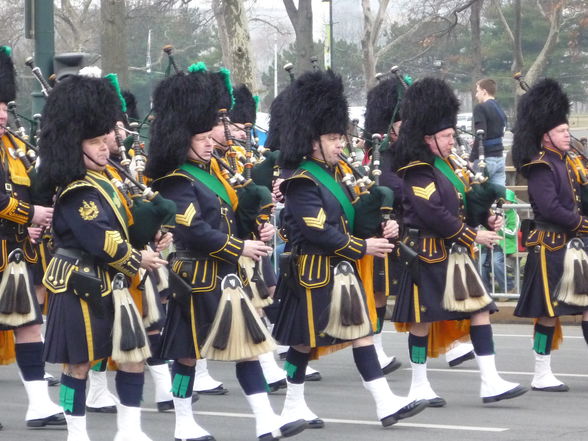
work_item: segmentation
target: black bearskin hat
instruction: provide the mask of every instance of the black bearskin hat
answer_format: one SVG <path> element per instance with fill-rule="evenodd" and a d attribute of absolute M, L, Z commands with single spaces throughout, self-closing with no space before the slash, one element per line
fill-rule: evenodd
<path fill-rule="evenodd" d="M 255 99 L 246 85 L 243 84 L 234 89 L 234 97 L 235 101 L 233 106 L 229 113 L 230 120 L 234 123 L 239 123 L 243 124 L 248 123 L 254 124 L 256 120 L 256 116 L 257 104 Z"/>
<path fill-rule="evenodd" d="M 280 129 L 285 113 L 289 98 L 288 95 L 290 88 L 289 86 L 277 95 L 271 103 L 269 115 L 270 116 L 267 136 L 264 147 L 269 149 L 272 151 L 280 150 Z"/>
<path fill-rule="evenodd" d="M 119 97 L 108 80 L 72 75 L 57 84 L 47 99 L 44 109 L 41 125 L 41 134 L 39 143 L 40 151 L 40 162 L 39 173 L 43 184 L 54 188 L 59 186 L 63 187 L 75 180 L 83 178 L 86 173 L 83 158 L 82 141 L 107 134 L 114 129 L 120 107 Z"/>
<path fill-rule="evenodd" d="M 130 122 L 139 121 L 139 117 L 137 107 L 137 103 L 136 99 L 134 95 L 131 91 L 127 90 L 123 90 L 122 95 L 126 103 L 127 113 L 128 118 Z"/>
<path fill-rule="evenodd" d="M 364 126 L 367 138 L 370 139 L 372 134 L 377 134 L 386 135 L 391 124 L 401 120 L 400 114 L 399 89 L 403 87 L 400 83 L 397 78 L 389 78 L 381 81 L 368 92 L 367 97 L 365 120 Z"/>
<path fill-rule="evenodd" d="M 397 169 L 415 160 L 431 162 L 435 159 L 424 140 L 425 135 L 433 135 L 443 130 L 456 126 L 459 107 L 459 102 L 453 91 L 447 83 L 440 79 L 428 77 L 418 81 L 408 88 L 404 96 L 401 109 L 402 119 L 402 124 L 395 150 L 394 168 Z"/>
<path fill-rule="evenodd" d="M 204 70 L 191 73 L 180 72 L 161 81 L 154 91 L 153 106 L 155 118 L 151 125 L 150 139 L 149 160 L 145 171 L 146 175 L 154 179 L 161 177 L 175 169 L 186 161 L 188 149 L 191 145 L 191 138 L 196 134 L 211 131 L 217 120 L 217 113 L 219 109 L 219 97 L 224 87 L 212 74 Z"/>
<path fill-rule="evenodd" d="M 2 46 L 0 49 L 0 102 L 7 103 L 16 99 L 16 75 L 11 55 L 11 49 L 7 46 Z"/>
<path fill-rule="evenodd" d="M 531 89 L 520 98 L 517 110 L 517 120 L 515 126 L 512 153 L 513 162 L 517 170 L 521 171 L 521 167 L 532 160 L 539 152 L 543 135 L 559 125 L 568 123 L 568 115 L 570 111 L 569 99 L 558 82 L 552 79 L 544 79 L 535 84 Z"/>
<path fill-rule="evenodd" d="M 280 165 L 284 168 L 296 168 L 306 155 L 310 155 L 312 151 L 312 143 L 319 139 L 321 135 L 331 133 L 346 134 L 348 126 L 348 104 L 344 92 L 343 84 L 340 76 L 335 74 L 331 70 L 306 72 L 297 78 L 289 87 L 288 100 L 285 104 L 284 115 L 280 129 Z"/>

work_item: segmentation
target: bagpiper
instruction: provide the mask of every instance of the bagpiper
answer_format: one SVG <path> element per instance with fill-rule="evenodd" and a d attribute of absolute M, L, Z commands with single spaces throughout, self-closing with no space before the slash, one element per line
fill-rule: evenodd
<path fill-rule="evenodd" d="M 528 180 L 529 197 L 535 220 L 526 229 L 525 244 L 528 250 L 521 295 L 515 309 L 515 316 L 535 318 L 533 351 L 535 359 L 534 375 L 531 384 L 533 390 L 564 392 L 568 390 L 568 386 L 557 379 L 551 371 L 551 350 L 556 348 L 559 339 L 554 337 L 561 315 L 581 315 L 584 337 L 588 340 L 588 287 L 586 283 L 588 272 L 585 242 L 588 231 L 588 218 L 581 214 L 580 186 L 571 158 L 568 116 L 570 109 L 569 99 L 558 83 L 551 79 L 544 79 L 536 84 L 519 100 L 513 143 L 513 162 L 518 171 Z"/>
<path fill-rule="evenodd" d="M 48 383 L 44 380 L 45 366 L 43 359 L 44 346 L 41 331 L 43 320 L 34 286 L 35 282 L 32 266 L 38 265 L 39 258 L 38 247 L 33 244 L 26 228 L 34 225 L 45 228 L 50 225 L 53 213 L 53 208 L 33 204 L 34 195 L 32 193 L 34 174 L 30 163 L 21 160 L 18 156 L 26 153 L 26 146 L 14 137 L 6 128 L 8 120 L 8 103 L 16 99 L 16 77 L 9 47 L 3 45 L 0 50 L 0 239 L 2 246 L 0 269 L 2 275 L 0 283 L 0 330 L 2 346 L 0 352 L 7 352 L 14 355 L 9 361 L 16 359 L 28 399 L 28 405 L 25 417 L 27 427 L 42 427 L 50 425 L 65 425 L 65 420 L 61 408 L 51 401 L 48 391 Z"/>
<path fill-rule="evenodd" d="M 403 269 L 392 319 L 409 331 L 408 343 L 412 372 L 412 380 L 409 396 L 415 399 L 426 399 L 431 407 L 445 406 L 445 400 L 433 391 L 427 377 L 427 353 L 441 351 L 438 346 L 448 346 L 458 338 L 466 337 L 469 332 L 481 374 L 480 395 L 485 403 L 516 397 L 528 391 L 520 385 L 503 380 L 496 370 L 490 313 L 496 311 L 496 306 L 486 291 L 471 259 L 475 244 L 491 245 L 500 239 L 493 230 L 501 227 L 501 218 L 488 212 L 485 222 L 486 230 L 478 230 L 466 223 L 464 206 L 469 183 L 459 178 L 449 160 L 454 139 L 459 102 L 447 83 L 439 79 L 425 78 L 409 87 L 404 97 L 401 111 L 403 120 L 395 150 L 395 168 L 403 180 L 403 237 L 400 246 L 400 257 Z M 449 334 L 452 323 L 447 321 L 455 321 L 454 332 Z M 434 344 L 429 345 L 430 334 L 435 336 Z M 439 327 L 448 325 L 439 332 Z"/>
<path fill-rule="evenodd" d="M 294 435 L 306 428 L 304 420 L 287 420 L 273 413 L 266 391 L 266 384 L 257 355 L 273 349 L 275 344 L 255 312 L 245 288 L 249 282 L 240 271 L 238 261 L 242 255 L 257 260 L 268 254 L 271 249 L 262 242 L 273 236 L 273 227 L 266 223 L 257 230 L 260 240 L 240 239 L 252 231 L 240 231 L 241 199 L 222 174 L 218 161 L 213 156 L 212 130 L 218 119 L 219 99 L 225 86 L 200 63 L 191 67 L 188 73 L 179 73 L 162 81 L 156 89 L 154 96 L 155 120 L 151 127 L 151 146 L 147 174 L 154 179 L 154 187 L 177 204 L 175 238 L 176 252 L 171 258 L 172 292 L 164 331 L 161 358 L 174 360 L 172 367 L 174 404 L 176 413 L 175 440 L 214 440 L 212 435 L 196 423 L 193 416 L 191 399 L 194 377 L 194 367 L 202 357 L 236 362 L 237 378 L 256 419 L 256 435 L 261 440 L 272 440 Z"/>
<path fill-rule="evenodd" d="M 422 411 L 427 404 L 422 401 L 415 401 L 393 394 L 382 372 L 374 346 L 365 293 L 358 274 L 357 261 L 367 254 L 382 257 L 393 249 L 387 238 L 397 233 L 397 224 L 389 222 L 384 226 L 382 238 L 360 238 L 353 235 L 354 219 L 362 214 L 355 212 L 351 187 L 342 187 L 342 180 L 350 171 L 340 157 L 348 124 L 348 105 L 344 93 L 341 77 L 329 70 L 304 73 L 289 87 L 289 98 L 285 104 L 280 135 L 280 161 L 283 168 L 293 170 L 292 175 L 281 183 L 280 190 L 285 197 L 284 222 L 290 251 L 289 262 L 283 262 L 278 291 L 282 291 L 279 316 L 273 333 L 281 344 L 291 346 L 286 356 L 287 394 L 282 415 L 292 418 L 304 418 L 313 427 L 322 427 L 325 423 L 305 404 L 304 385 L 306 367 L 311 356 L 346 345 L 352 345 L 354 360 L 366 388 L 376 403 L 377 415 L 383 426 L 388 426 Z"/>
<path fill-rule="evenodd" d="M 55 250 L 42 282 L 51 293 L 47 321 L 45 356 L 47 362 L 64 364 L 61 379 L 60 403 L 65 412 L 68 428 L 68 441 L 87 441 L 85 400 L 87 376 L 92 362 L 110 357 L 117 362 L 116 387 L 118 393 L 116 441 L 145 440 L 151 439 L 141 430 L 140 417 L 144 378 L 144 361 L 150 354 L 143 323 L 128 290 L 128 281 L 142 268 L 151 270 L 167 263 L 154 251 L 140 251 L 131 245 L 130 227 L 133 223 L 133 217 L 121 194 L 104 173 L 109 155 L 106 139 L 115 126 L 119 101 L 114 89 L 106 80 L 75 75 L 60 82 L 52 91 L 45 106 L 40 143 L 40 179 L 48 188 L 57 189 L 53 226 Z"/>

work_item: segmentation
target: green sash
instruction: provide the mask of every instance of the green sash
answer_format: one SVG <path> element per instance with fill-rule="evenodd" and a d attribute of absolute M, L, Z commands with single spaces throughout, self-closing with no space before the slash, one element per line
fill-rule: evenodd
<path fill-rule="evenodd" d="M 115 213 L 125 232 L 128 235 L 129 218 L 118 193 L 110 181 L 97 173 L 93 174 L 89 173 L 85 176 L 87 181 L 98 186 L 98 190 L 102 190 L 101 194 L 106 197 L 111 207 L 115 209 Z"/>
<path fill-rule="evenodd" d="M 185 163 L 178 168 L 185 171 L 195 178 L 201 182 L 209 189 L 224 201 L 230 206 L 232 206 L 231 198 L 230 199 L 226 189 L 219 179 L 215 176 L 204 170 L 190 163 Z"/>
<path fill-rule="evenodd" d="M 334 197 L 338 200 L 349 223 L 350 231 L 353 233 L 355 217 L 355 209 L 339 184 L 328 172 L 315 162 L 307 160 L 301 164 L 299 168 L 307 171 L 312 175 L 329 190 Z"/>
<path fill-rule="evenodd" d="M 450 181 L 457 191 L 461 194 L 463 203 L 467 211 L 466 189 L 464 184 L 462 180 L 456 175 L 454 171 L 449 164 L 440 158 L 439 157 L 435 157 L 434 165 L 438 170 L 442 172 L 445 177 Z"/>

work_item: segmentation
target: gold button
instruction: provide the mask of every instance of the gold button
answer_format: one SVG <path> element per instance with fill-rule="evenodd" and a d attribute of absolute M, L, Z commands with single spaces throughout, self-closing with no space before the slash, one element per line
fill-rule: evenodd
<path fill-rule="evenodd" d="M 180 275 L 183 275 L 181 276 L 185 278 L 188 277 L 188 273 L 186 272 L 184 272 Z"/>
<path fill-rule="evenodd" d="M 87 273 L 90 272 L 90 268 L 88 267 L 83 267 L 83 271 Z"/>

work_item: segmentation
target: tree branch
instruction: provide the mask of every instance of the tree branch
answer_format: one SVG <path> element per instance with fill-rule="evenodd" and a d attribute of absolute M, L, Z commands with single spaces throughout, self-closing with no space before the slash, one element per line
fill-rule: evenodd
<path fill-rule="evenodd" d="M 298 10 L 295 6 L 293 2 L 293 0 L 283 0 L 284 5 L 286 9 L 288 15 L 292 24 L 297 23 L 298 17 Z"/>
<path fill-rule="evenodd" d="M 514 45 L 515 41 L 515 38 L 511 28 L 507 21 L 505 16 L 504 15 L 500 2 L 500 0 L 493 0 L 493 3 L 497 10 L 500 19 L 513 45 Z"/>

